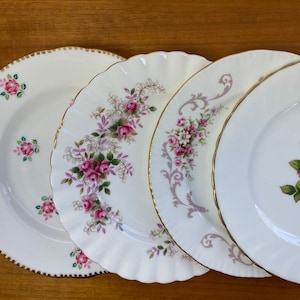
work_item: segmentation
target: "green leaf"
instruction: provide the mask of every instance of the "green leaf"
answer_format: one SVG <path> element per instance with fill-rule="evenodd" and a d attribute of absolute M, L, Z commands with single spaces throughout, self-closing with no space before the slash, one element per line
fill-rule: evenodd
<path fill-rule="evenodd" d="M 77 178 L 79 179 L 83 177 L 84 176 L 84 172 L 82 171 L 81 171 L 77 173 Z"/>
<path fill-rule="evenodd" d="M 42 207 L 39 205 L 38 205 L 34 208 L 39 209 Z"/>
<path fill-rule="evenodd" d="M 14 74 L 13 77 L 16 81 L 18 79 L 18 75 L 16 74 Z"/>
<path fill-rule="evenodd" d="M 2 91 L 0 95 L 2 96 L 5 96 L 6 94 L 6 92 L 4 91 L 3 92 Z"/>
<path fill-rule="evenodd" d="M 97 158 L 98 161 L 101 162 L 105 159 L 105 157 L 103 153 L 100 153 Z"/>
<path fill-rule="evenodd" d="M 293 160 L 289 162 L 290 166 L 294 168 L 296 171 L 300 171 L 300 160 Z"/>
<path fill-rule="evenodd" d="M 163 246 L 159 245 L 156 247 L 160 250 L 163 250 L 165 248 Z"/>
<path fill-rule="evenodd" d="M 111 162 L 112 165 L 118 165 L 120 162 L 120 160 L 118 159 L 112 159 Z"/>
<path fill-rule="evenodd" d="M 111 152 L 109 152 L 106 157 L 107 157 L 107 158 L 110 162 L 113 158 L 113 153 Z"/>
<path fill-rule="evenodd" d="M 40 149 L 39 148 L 35 148 L 34 151 L 35 153 L 39 153 L 40 151 Z"/>
<path fill-rule="evenodd" d="M 296 188 L 294 186 L 290 185 L 285 185 L 280 187 L 282 192 L 285 194 L 292 195 L 296 192 Z"/>
<path fill-rule="evenodd" d="M 110 195 L 111 194 L 110 189 L 106 188 L 104 188 L 104 190 L 105 194 Z"/>
<path fill-rule="evenodd" d="M 41 199 L 42 200 L 44 201 L 48 199 L 48 197 L 46 196 L 42 196 Z"/>
<path fill-rule="evenodd" d="M 164 243 L 169 244 L 172 242 L 168 240 L 165 240 Z"/>
<path fill-rule="evenodd" d="M 22 83 L 21 85 L 21 89 L 24 90 L 25 90 L 27 86 L 25 85 L 27 84 Z"/>
<path fill-rule="evenodd" d="M 78 267 L 76 266 L 78 265 L 74 262 L 72 266 L 74 268 Z"/>
<path fill-rule="evenodd" d="M 103 186 L 101 184 L 98 188 L 98 190 L 100 193 L 103 189 Z"/>
<path fill-rule="evenodd" d="M 25 155 L 23 158 L 23 161 L 27 161 L 27 157 Z"/>
<path fill-rule="evenodd" d="M 298 192 L 299 190 L 300 192 L 300 179 L 296 184 L 296 186 L 295 186 Z"/>
<path fill-rule="evenodd" d="M 16 94 L 17 98 L 21 98 L 23 94 L 21 93 L 23 92 L 19 92 Z"/>
<path fill-rule="evenodd" d="M 105 182 L 101 185 L 104 187 L 108 187 L 110 184 L 110 182 L 108 181 Z"/>
<path fill-rule="evenodd" d="M 32 161 L 32 157 L 30 156 L 29 155 L 27 159 L 29 160 L 27 161 Z"/>
<path fill-rule="evenodd" d="M 9 99 L 9 95 L 7 94 L 5 94 L 5 99 L 8 100 Z"/>
<path fill-rule="evenodd" d="M 91 136 L 97 137 L 100 135 L 96 132 L 94 132 L 90 134 L 93 135 Z"/>
<path fill-rule="evenodd" d="M 75 252 L 73 251 L 70 253 L 70 257 L 74 257 L 75 256 Z"/>
<path fill-rule="evenodd" d="M 37 143 L 38 143 L 36 139 L 33 139 L 32 142 L 33 144 L 37 145 Z"/>
<path fill-rule="evenodd" d="M 12 76 L 9 74 L 7 74 L 7 79 L 12 79 Z"/>
<path fill-rule="evenodd" d="M 153 106 L 152 106 L 148 109 L 153 112 L 157 110 L 157 108 Z"/>
<path fill-rule="evenodd" d="M 74 167 L 69 170 L 74 173 L 79 173 L 80 171 L 79 167 Z"/>
<path fill-rule="evenodd" d="M 298 190 L 298 192 L 294 194 L 294 201 L 297 203 L 300 199 L 300 193 Z"/>
<path fill-rule="evenodd" d="M 135 88 L 132 88 L 130 92 L 131 95 L 133 95 L 135 91 Z"/>
<path fill-rule="evenodd" d="M 21 139 L 22 141 L 26 141 L 26 137 L 22 136 Z"/>
<path fill-rule="evenodd" d="M 110 212 L 112 208 L 111 207 L 107 207 L 106 210 L 108 212 Z"/>
<path fill-rule="evenodd" d="M 167 253 L 167 247 L 163 252 L 164 257 Z"/>

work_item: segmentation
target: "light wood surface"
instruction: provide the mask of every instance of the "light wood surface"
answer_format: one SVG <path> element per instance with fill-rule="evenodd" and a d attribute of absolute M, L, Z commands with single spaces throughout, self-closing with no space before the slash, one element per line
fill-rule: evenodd
<path fill-rule="evenodd" d="M 283 1 L 259 0 L 209 0 L 205 1 L 175 0 L 144 1 L 130 0 L 103 1 L 73 0 L 46 0 L 42 1 L 32 0 L 0 0 L 0 69 L 12 61 L 32 52 L 64 46 L 77 46 L 107 50 L 127 58 L 133 55 L 160 50 L 180 50 L 201 55 L 210 60 L 216 60 L 227 55 L 251 49 L 269 49 L 289 51 L 300 54 L 300 1 L 287 0 Z M 196 277 L 184 282 L 177 282 L 169 284 L 145 284 L 124 279 L 115 274 L 106 274 L 88 278 L 54 278 L 34 273 L 16 265 L 0 254 L 0 299 L 148 299 L 300 299 L 300 286 L 275 277 L 260 279 L 236 278 L 212 271 L 200 277 Z M 6 230 L 2 223 L 0 230 Z"/>

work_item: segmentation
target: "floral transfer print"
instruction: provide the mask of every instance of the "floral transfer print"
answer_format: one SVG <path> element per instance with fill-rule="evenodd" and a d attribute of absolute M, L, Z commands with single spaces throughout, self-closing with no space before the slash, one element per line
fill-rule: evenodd
<path fill-rule="evenodd" d="M 291 185 L 287 184 L 280 187 L 282 192 L 285 194 L 292 196 L 293 196 L 294 201 L 297 203 L 300 199 L 300 178 L 295 185 Z M 296 172 L 299 179 L 300 177 L 300 160 L 293 160 L 289 162 L 290 165 Z"/>
<path fill-rule="evenodd" d="M 127 154 L 121 152 L 122 143 L 131 143 L 135 142 L 135 137 L 138 133 L 138 129 L 143 129 L 142 118 L 156 111 L 155 107 L 148 104 L 150 96 L 156 94 L 165 92 L 164 87 L 157 82 L 148 79 L 145 83 L 138 83 L 132 88 L 124 88 L 124 94 L 122 98 L 111 94 L 108 99 L 109 108 L 98 107 L 89 117 L 96 120 L 96 127 L 94 131 L 65 149 L 64 159 L 70 161 L 74 166 L 65 173 L 65 178 L 62 179 L 61 184 L 76 185 L 82 198 L 73 202 L 75 210 L 81 210 L 89 214 L 91 218 L 84 229 L 87 233 L 96 232 L 106 233 L 106 226 L 113 224 L 118 230 L 122 230 L 122 220 L 117 209 L 116 213 L 102 198 L 102 194 L 110 195 L 111 176 L 118 176 L 124 183 L 128 175 L 132 177 L 134 169 Z"/>
<path fill-rule="evenodd" d="M 18 146 L 12 151 L 14 152 L 19 156 L 23 156 L 22 159 L 24 161 L 32 161 L 32 157 L 34 154 L 38 154 L 40 151 L 40 146 L 38 145 L 38 141 L 35 139 L 30 140 L 32 141 L 27 141 L 26 137 L 22 136 L 17 142 Z"/>
<path fill-rule="evenodd" d="M 55 207 L 52 196 L 43 196 L 41 197 L 42 203 L 42 205 L 38 205 L 35 207 L 38 211 L 38 214 L 43 216 L 46 221 L 50 218 L 52 218 L 54 213 L 55 214 L 58 215 L 58 213 Z"/>
<path fill-rule="evenodd" d="M 194 159 L 198 154 L 194 149 L 200 144 L 205 146 L 205 139 L 209 133 L 207 129 L 209 124 L 213 124 L 214 117 L 221 112 L 224 107 L 223 105 L 210 109 L 206 109 L 200 113 L 200 119 L 195 119 L 183 117 L 179 117 L 177 120 L 176 128 L 171 130 L 172 131 L 167 131 L 168 137 L 169 150 L 173 153 L 174 158 L 173 160 L 176 167 L 185 172 L 185 176 L 190 180 L 194 179 L 193 178 L 190 173 L 190 170 L 195 166 Z"/>
<path fill-rule="evenodd" d="M 89 259 L 80 248 L 76 247 L 70 254 L 70 258 L 71 257 L 75 259 L 75 261 L 72 266 L 74 268 L 76 268 L 80 270 L 83 268 L 91 268 L 92 260 Z"/>
<path fill-rule="evenodd" d="M 16 96 L 17 98 L 21 98 L 23 95 L 26 88 L 26 84 L 22 83 L 20 84 L 18 81 L 18 74 L 11 75 L 9 74 L 5 77 L 7 78 L 0 79 L 0 95 L 4 97 L 7 101 L 12 96 Z M 2 92 L 1 90 L 2 88 Z"/>
<path fill-rule="evenodd" d="M 157 224 L 157 228 L 156 228 L 150 232 L 150 238 L 153 240 L 161 239 L 164 238 L 163 244 L 158 245 L 148 249 L 147 253 L 149 254 L 149 258 L 153 258 L 156 254 L 157 256 L 161 254 L 165 256 L 167 255 L 171 257 L 172 257 L 179 251 L 175 249 L 175 242 L 171 239 L 166 230 L 163 226 L 162 224 Z"/>
<path fill-rule="evenodd" d="M 122 219 L 120 215 L 119 216 L 119 211 L 114 212 L 111 207 L 104 202 L 102 202 L 98 199 L 96 195 L 85 195 L 79 200 L 73 203 L 75 210 L 83 211 L 90 214 L 91 219 L 83 230 L 89 234 L 95 231 L 99 232 L 106 233 L 106 226 L 109 225 L 114 224 L 116 229 L 123 231 L 122 224 Z"/>

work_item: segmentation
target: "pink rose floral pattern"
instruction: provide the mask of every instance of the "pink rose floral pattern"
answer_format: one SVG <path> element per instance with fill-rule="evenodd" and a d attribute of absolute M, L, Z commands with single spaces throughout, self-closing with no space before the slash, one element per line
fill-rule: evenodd
<path fill-rule="evenodd" d="M 293 160 L 289 162 L 289 164 L 296 172 L 298 178 L 299 178 L 295 185 L 293 185 L 287 184 L 280 187 L 281 191 L 285 194 L 292 196 L 296 204 L 299 200 L 300 202 L 300 160 Z"/>
<path fill-rule="evenodd" d="M 70 258 L 71 257 L 75 259 L 75 261 L 72 266 L 73 268 L 77 268 L 80 270 L 84 268 L 91 268 L 92 260 L 89 259 L 80 248 L 76 247 L 70 254 Z"/>
<path fill-rule="evenodd" d="M 32 141 L 27 141 L 27 137 L 23 136 L 18 140 L 17 139 L 17 144 L 18 146 L 12 151 L 15 152 L 18 156 L 22 156 L 22 160 L 25 161 L 32 161 L 32 157 L 34 154 L 38 154 L 40 151 L 40 146 L 38 145 L 38 141 L 35 139 L 30 140 Z"/>
<path fill-rule="evenodd" d="M 24 83 L 19 84 L 18 79 L 19 79 L 18 74 L 14 74 L 14 75 L 7 74 L 6 78 L 4 78 L 0 79 L 0 88 L 2 88 L 2 92 L 0 89 L 0 95 L 4 97 L 4 99 L 9 100 L 10 97 L 13 96 L 17 96 L 15 97 L 20 98 L 24 95 L 24 91 L 26 88 L 26 84 Z"/>
<path fill-rule="evenodd" d="M 194 148 L 200 144 L 203 145 L 205 144 L 205 140 L 208 134 L 208 125 L 212 124 L 215 116 L 221 112 L 224 107 L 223 105 L 219 105 L 218 107 L 214 107 L 210 109 L 206 109 L 200 113 L 199 119 L 195 119 L 183 117 L 178 117 L 176 127 L 170 131 L 166 132 L 168 136 L 167 138 L 170 151 L 174 156 L 174 163 L 176 167 L 185 172 L 185 176 L 191 180 L 193 178 L 190 173 L 190 169 L 191 171 L 195 165 L 194 158 L 198 155 Z"/>
<path fill-rule="evenodd" d="M 132 164 L 128 161 L 129 155 L 121 152 L 121 143 L 130 143 L 134 142 L 139 129 L 143 127 L 142 118 L 156 111 L 155 106 L 149 105 L 149 97 L 152 95 L 165 92 L 164 86 L 149 79 L 146 82 L 138 83 L 132 88 L 124 88 L 124 94 L 122 98 L 111 94 L 108 99 L 109 108 L 98 107 L 89 117 L 96 120 L 95 130 L 81 139 L 65 149 L 64 159 L 70 161 L 74 166 L 65 173 L 65 178 L 62 179 L 61 184 L 75 185 L 79 190 L 81 198 L 73 202 L 75 211 L 83 211 L 90 215 L 90 219 L 83 230 L 89 234 L 95 231 L 105 234 L 107 229 L 107 225 L 114 225 L 117 230 L 123 230 L 121 217 L 118 210 L 116 211 L 104 201 L 102 194 L 110 195 L 111 176 L 118 176 L 124 183 L 128 175 L 132 176 L 134 170 Z"/>
<path fill-rule="evenodd" d="M 41 198 L 42 204 L 36 205 L 36 207 L 35 207 L 37 210 L 39 215 L 42 215 L 46 221 L 50 218 L 52 218 L 54 214 L 58 215 L 58 213 L 55 207 L 52 196 L 51 195 L 49 196 L 42 196 Z"/>

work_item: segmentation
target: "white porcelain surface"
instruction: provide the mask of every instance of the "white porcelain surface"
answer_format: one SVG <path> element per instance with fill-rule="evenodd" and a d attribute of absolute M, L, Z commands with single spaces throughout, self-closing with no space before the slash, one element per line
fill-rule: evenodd
<path fill-rule="evenodd" d="M 290 53 L 264 50 L 255 50 L 229 56 L 213 63 L 193 76 L 176 94 L 171 100 L 161 117 L 153 137 L 150 153 L 149 168 L 149 179 L 151 183 L 154 203 L 159 215 L 170 234 L 181 248 L 202 264 L 210 268 L 233 276 L 250 277 L 264 277 L 270 275 L 257 266 L 243 254 L 231 238 L 220 220 L 217 207 L 215 206 L 213 190 L 211 180 L 212 162 L 216 141 L 225 119 L 239 99 L 245 94 L 250 87 L 258 82 L 266 75 L 288 63 L 299 60 L 298 56 Z M 238 140 L 236 146 L 238 150 L 240 146 Z"/>
<path fill-rule="evenodd" d="M 151 136 L 162 109 L 179 87 L 191 76 L 209 63 L 205 58 L 195 55 L 189 55 L 182 52 L 155 52 L 144 55 L 138 55 L 113 66 L 105 72 L 99 75 L 78 95 L 74 104 L 67 112 L 57 138 L 57 143 L 52 156 L 52 172 L 51 177 L 54 193 L 54 201 L 60 212 L 61 220 L 71 237 L 89 257 L 103 266 L 106 270 L 116 273 L 125 278 L 138 280 L 144 282 L 159 282 L 163 283 L 187 279 L 193 276 L 205 274 L 208 270 L 194 261 L 179 249 L 162 226 L 153 206 L 148 184 L 147 163 L 149 147 Z"/>
<path fill-rule="evenodd" d="M 299 268 L 300 227 L 299 217 L 300 159 L 299 119 L 300 109 L 299 86 L 300 64 L 298 63 L 280 71 L 267 79 L 251 92 L 240 104 L 231 116 L 221 136 L 216 155 L 214 175 L 215 179 L 217 200 L 224 220 L 229 230 L 239 245 L 249 257 L 271 273 L 291 281 L 300 283 Z"/>
<path fill-rule="evenodd" d="M 120 57 L 108 52 L 71 47 L 45 51 L 32 54 L 17 60 L 0 71 L 0 134 L 1 150 L 0 163 L 1 167 L 0 176 L 0 222 L 1 226 L 0 237 L 0 249 L 2 253 L 17 264 L 33 271 L 52 276 L 87 276 L 102 273 L 104 269 L 86 257 L 74 244 L 60 222 L 52 198 L 49 178 L 50 174 L 50 155 L 52 150 L 55 133 L 64 112 L 81 88 L 88 84 L 91 78 L 114 63 L 120 61 Z"/>

